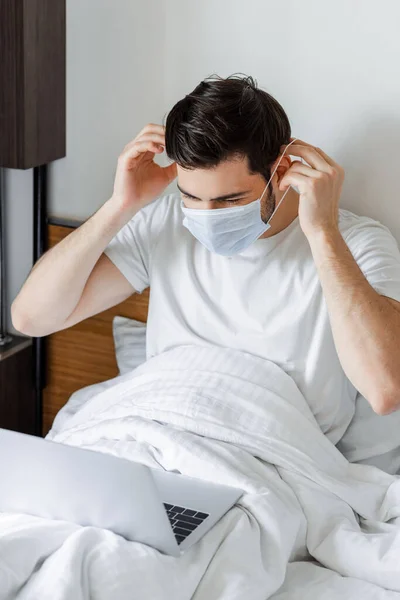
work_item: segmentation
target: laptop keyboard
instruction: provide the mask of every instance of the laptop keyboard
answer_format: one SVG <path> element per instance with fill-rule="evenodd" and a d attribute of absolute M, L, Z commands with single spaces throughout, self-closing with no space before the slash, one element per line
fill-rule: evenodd
<path fill-rule="evenodd" d="M 164 503 L 175 537 L 179 546 L 199 525 L 205 521 L 209 514 L 202 512 L 175 505 Z"/>

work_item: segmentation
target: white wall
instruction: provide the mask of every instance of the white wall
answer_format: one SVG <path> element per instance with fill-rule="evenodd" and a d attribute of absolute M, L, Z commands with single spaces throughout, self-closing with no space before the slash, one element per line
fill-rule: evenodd
<path fill-rule="evenodd" d="M 215 72 L 225 77 L 237 71 L 253 75 L 261 86 L 278 99 L 288 113 L 294 136 L 321 147 L 346 169 L 346 176 L 341 205 L 360 214 L 367 214 L 388 225 L 400 242 L 400 204 L 398 188 L 400 121 L 400 81 L 398 64 L 400 53 L 400 3 L 396 0 L 337 0 L 328 3 L 318 0 L 287 0 L 280 2 L 272 0 L 205 0 L 198 2 L 185 2 L 181 0 L 166 0 L 168 4 L 166 15 L 166 29 L 167 41 L 165 58 L 167 67 L 166 104 L 171 105 L 191 90 L 201 79 Z"/>
<path fill-rule="evenodd" d="M 67 157 L 53 163 L 49 170 L 49 215 L 83 220 L 98 209 L 111 193 L 117 155 L 148 121 L 161 121 L 163 113 L 164 72 L 163 68 L 165 37 L 163 0 L 67 0 Z M 32 170 L 26 171 L 7 171 L 6 176 L 6 235 L 8 316 L 11 302 L 18 292 L 32 265 Z M 14 331 L 9 318 L 8 329 Z"/>
<path fill-rule="evenodd" d="M 4 188 L 5 196 L 5 244 L 7 277 L 6 282 L 6 289 L 8 309 L 8 330 L 15 332 L 11 325 L 10 312 L 9 308 L 12 300 L 16 295 L 27 276 L 32 266 L 33 246 L 33 175 L 31 170 L 24 171 L 8 170 L 5 173 L 5 184 Z"/>
<path fill-rule="evenodd" d="M 254 75 L 261 86 L 277 98 L 285 108 L 292 124 L 293 135 L 323 148 L 347 170 L 341 206 L 378 219 L 388 225 L 400 241 L 400 212 L 397 186 L 400 122 L 400 79 L 398 75 L 400 4 L 397 0 L 336 0 L 330 3 L 319 0 L 287 0 L 283 3 L 270 0 L 204 0 L 200 2 L 179 0 L 67 0 L 67 157 L 51 165 L 49 187 L 50 215 L 85 220 L 111 195 L 117 155 L 148 121 L 161 122 L 171 106 L 205 77 L 215 72 L 223 76 L 238 72 Z M 30 268 L 32 243 L 31 226 L 31 173 L 11 172 L 9 176 L 7 200 L 8 224 L 9 299 L 14 297 Z"/>
<path fill-rule="evenodd" d="M 98 209 L 111 194 L 117 157 L 127 143 L 132 140 L 147 122 L 161 121 L 164 88 L 163 69 L 165 37 L 163 0 L 67 0 L 67 157 L 52 164 L 49 183 L 50 215 L 81 219 L 85 219 Z"/>

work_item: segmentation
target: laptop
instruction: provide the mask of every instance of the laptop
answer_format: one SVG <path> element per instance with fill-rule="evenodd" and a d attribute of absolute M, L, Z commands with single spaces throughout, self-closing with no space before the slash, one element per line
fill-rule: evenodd
<path fill-rule="evenodd" d="M 7 430 L 0 429 L 0 512 L 24 513 L 49 519 L 68 521 L 84 526 L 92 526 L 110 530 L 128 540 L 144 543 L 166 554 L 178 556 L 202 538 L 225 513 L 233 506 L 243 493 L 243 490 L 209 482 L 160 469 L 154 469 L 132 461 L 100 452 L 67 445 L 37 437 Z"/>

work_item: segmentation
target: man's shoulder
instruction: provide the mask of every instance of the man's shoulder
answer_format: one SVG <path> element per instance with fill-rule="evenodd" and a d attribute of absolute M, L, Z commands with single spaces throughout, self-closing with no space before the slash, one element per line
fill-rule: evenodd
<path fill-rule="evenodd" d="M 391 245 L 397 245 L 395 238 L 387 227 L 379 221 L 370 217 L 356 214 L 346 209 L 339 209 L 339 229 L 350 250 L 354 253 L 375 245 L 380 246 L 388 244 Z"/>
<path fill-rule="evenodd" d="M 160 223 L 164 226 L 172 226 L 179 221 L 181 212 L 180 205 L 180 194 L 177 192 L 172 192 L 167 194 L 161 195 L 152 202 L 142 209 L 139 213 L 144 220 L 154 224 Z"/>
<path fill-rule="evenodd" d="M 173 192 L 161 195 L 141 210 L 144 212 L 147 212 L 148 214 L 153 213 L 155 214 L 160 211 L 165 214 L 168 213 L 172 216 L 177 215 L 180 208 L 180 196 L 179 192 Z"/>
<path fill-rule="evenodd" d="M 339 228 L 342 234 L 344 234 L 349 231 L 356 227 L 361 229 L 370 227 L 372 225 L 376 224 L 380 225 L 379 222 L 367 216 L 359 215 L 352 212 L 346 209 L 340 208 L 339 211 Z"/>

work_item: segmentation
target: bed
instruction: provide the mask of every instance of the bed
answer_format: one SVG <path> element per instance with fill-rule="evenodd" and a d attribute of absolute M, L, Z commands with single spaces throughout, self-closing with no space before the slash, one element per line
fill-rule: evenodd
<path fill-rule="evenodd" d="M 74 598 L 161 600 L 231 600 L 252 599 L 297 600 L 301 598 L 354 598 L 391 600 L 400 597 L 400 478 L 373 467 L 349 463 L 340 451 L 323 435 L 305 399 L 290 376 L 272 362 L 229 348 L 187 346 L 175 348 L 143 362 L 139 367 L 119 374 L 112 335 L 112 321 L 117 314 L 144 322 L 147 316 L 148 294 L 143 294 L 50 338 L 48 348 L 49 381 L 45 393 L 45 430 L 51 440 L 109 453 L 155 467 L 243 489 L 242 499 L 196 544 L 179 558 L 168 557 L 142 544 L 127 541 L 106 530 L 20 515 L 0 514 L 0 598 L 68 600 Z M 399 422 L 385 420 L 381 442 L 394 435 L 398 441 Z M 50 246 L 69 233 L 72 229 L 51 225 Z M 349 436 L 346 441 L 348 454 L 362 447 L 362 439 Z"/>

